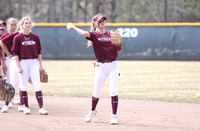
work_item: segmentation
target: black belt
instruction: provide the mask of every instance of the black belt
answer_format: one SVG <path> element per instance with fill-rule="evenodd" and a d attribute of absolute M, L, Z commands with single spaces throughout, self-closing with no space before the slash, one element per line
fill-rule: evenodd
<path fill-rule="evenodd" d="M 114 61 L 116 60 L 111 60 L 107 59 L 103 61 L 101 61 L 97 60 L 97 62 L 105 63 L 109 63 Z"/>

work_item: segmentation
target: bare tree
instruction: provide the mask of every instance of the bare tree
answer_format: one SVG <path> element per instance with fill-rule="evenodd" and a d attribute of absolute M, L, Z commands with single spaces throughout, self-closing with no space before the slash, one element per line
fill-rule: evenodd
<path fill-rule="evenodd" d="M 65 10 L 64 9 L 64 4 L 65 6 L 64 0 L 61 0 L 60 5 L 61 9 L 60 18 L 60 22 L 64 22 L 64 14 Z"/>
<path fill-rule="evenodd" d="M 115 22 L 115 20 L 117 16 L 117 11 L 116 2 L 117 1 L 113 0 L 111 2 L 111 22 Z"/>
<path fill-rule="evenodd" d="M 126 22 L 124 23 L 131 22 L 162 22 L 166 21 L 166 17 L 168 22 L 200 22 L 200 7 L 199 0 L 0 0 L 0 19 L 5 20 L 10 17 L 14 17 L 19 19 L 24 16 L 27 15 L 31 16 L 35 22 L 77 22 L 91 22 L 91 17 L 96 14 L 100 13 L 109 17 L 108 22 Z"/>
<path fill-rule="evenodd" d="M 67 10 L 66 13 L 67 11 L 67 16 L 66 17 L 68 22 L 74 22 L 73 12 L 74 14 L 73 7 L 73 2 L 75 1 L 71 0 L 67 0 L 67 7 L 66 5 Z"/>
<path fill-rule="evenodd" d="M 48 22 L 54 22 L 54 6 L 55 0 L 49 0 L 49 11 Z"/>

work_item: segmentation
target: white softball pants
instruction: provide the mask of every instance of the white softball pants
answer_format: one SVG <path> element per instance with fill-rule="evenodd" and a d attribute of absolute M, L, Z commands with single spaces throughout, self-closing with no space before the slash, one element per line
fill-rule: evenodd
<path fill-rule="evenodd" d="M 5 76 L 8 82 L 9 84 L 10 82 L 10 69 L 9 71 L 10 67 L 10 62 L 11 60 L 7 57 L 5 57 L 5 64 L 7 68 L 7 71 L 5 72 Z"/>
<path fill-rule="evenodd" d="M 40 77 L 38 64 L 37 59 L 24 59 L 26 60 L 21 60 L 20 63 L 21 69 L 22 67 L 23 74 L 19 73 L 18 73 L 20 85 L 20 90 L 23 91 L 27 91 L 28 87 L 28 84 L 29 76 L 31 80 L 34 88 L 35 92 L 40 91 L 41 91 Z"/>
<path fill-rule="evenodd" d="M 94 89 L 92 94 L 95 98 L 99 98 L 101 96 L 102 88 L 106 80 L 107 75 L 108 76 L 108 80 L 110 88 L 110 96 L 114 96 L 118 95 L 118 81 L 119 75 L 117 61 L 112 61 L 114 62 L 106 63 L 97 62 L 95 68 L 95 72 L 94 85 Z"/>
<path fill-rule="evenodd" d="M 15 59 L 15 57 L 12 57 L 10 61 L 9 72 L 10 70 L 10 84 L 16 89 L 19 84 L 19 79 L 17 69 L 17 65 Z"/>

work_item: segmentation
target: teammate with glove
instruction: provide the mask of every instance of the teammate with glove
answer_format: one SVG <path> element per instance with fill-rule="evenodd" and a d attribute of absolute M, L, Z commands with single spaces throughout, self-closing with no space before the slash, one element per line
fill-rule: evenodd
<path fill-rule="evenodd" d="M 7 54 L 3 54 L 5 57 L 5 66 L 3 63 L 3 69 L 5 73 L 4 76 L 5 76 L 8 83 L 9 83 L 16 89 L 19 84 L 19 81 L 16 69 L 16 64 L 14 58 L 14 56 L 12 59 L 8 58 L 12 56 L 11 50 L 13 38 L 16 34 L 19 34 L 16 32 L 16 28 L 17 20 L 14 18 L 9 18 L 7 21 L 7 33 L 4 34 L 4 36 L 0 42 L 0 44 L 3 50 L 5 50 L 3 46 L 5 46 L 7 50 Z M 3 113 L 8 112 L 8 110 L 11 106 L 12 108 L 12 103 L 15 104 L 19 105 L 20 103 L 20 101 L 14 99 L 11 101 L 6 101 L 4 106 L 1 111 Z"/>
<path fill-rule="evenodd" d="M 12 85 L 3 80 L 2 68 L 0 68 L 0 100 L 6 101 L 10 101 L 14 96 L 15 94 L 15 90 Z M 2 36 L 3 30 L 4 32 L 4 28 L 6 24 L 6 23 L 0 20 L 0 41 L 5 35 L 3 34 Z M 0 66 L 1 64 L 1 57 L 2 59 L 1 55 L 0 55 Z M 0 49 L 0 54 L 1 54 L 2 54 L 1 51 Z M 3 106 L 2 111 L 4 108 Z"/>
<path fill-rule="evenodd" d="M 42 61 L 41 46 L 39 36 L 31 32 L 32 24 L 33 23 L 30 17 L 24 17 L 20 20 L 19 25 L 21 29 L 21 33 L 20 33 L 14 37 L 13 44 L 11 51 L 14 53 L 15 59 L 17 66 L 18 73 L 20 84 L 20 89 L 22 93 L 23 103 L 24 101 L 25 106 L 24 111 L 23 109 L 25 115 L 30 114 L 30 108 L 28 102 L 28 95 L 27 91 L 28 87 L 28 80 L 30 76 L 31 81 L 32 81 L 35 92 L 36 98 L 38 102 L 39 108 L 39 114 L 46 115 L 48 114 L 48 112 L 43 106 L 43 96 L 41 88 L 40 77 L 39 70 L 42 71 L 44 70 L 42 66 Z M 38 67 L 38 60 L 39 62 L 40 70 Z"/>
<path fill-rule="evenodd" d="M 2 38 L 2 36 L 5 29 L 6 23 L 4 21 L 0 20 L 0 41 Z M 1 56 L 2 52 L 1 54 L 1 48 L 0 50 L 0 66 L 2 64 L 1 61 L 1 60 L 2 54 Z M 4 82 L 3 81 L 3 78 L 1 78 L 0 79 L 0 83 Z M 0 72 L 1 74 L 2 72 L 3 71 Z M 1 105 L 0 108 L 1 110 Z M 1 76 L 2 77 L 2 73 Z M 1 70 L 1 69 L 0 68 L 0 70 Z"/>
<path fill-rule="evenodd" d="M 93 46 L 94 51 L 97 61 L 95 68 L 94 89 L 92 95 L 92 105 L 91 109 L 89 113 L 85 118 L 85 122 L 90 122 L 95 114 L 97 113 L 96 107 L 98 102 L 101 95 L 102 88 L 107 76 L 108 76 L 109 83 L 110 87 L 110 91 L 112 107 L 112 113 L 111 117 L 110 124 L 115 125 L 113 124 L 118 124 L 117 116 L 118 98 L 118 75 L 119 77 L 118 67 L 116 59 L 118 56 L 118 52 L 121 51 L 121 45 L 120 41 L 117 46 L 116 43 L 115 44 L 111 42 L 111 36 L 108 31 L 105 30 L 105 23 L 106 17 L 100 14 L 93 16 L 91 30 L 92 31 L 88 32 L 76 27 L 71 23 L 68 24 L 67 27 L 68 30 L 75 30 L 81 35 L 85 37 L 89 40 L 88 45 L 89 46 Z"/>

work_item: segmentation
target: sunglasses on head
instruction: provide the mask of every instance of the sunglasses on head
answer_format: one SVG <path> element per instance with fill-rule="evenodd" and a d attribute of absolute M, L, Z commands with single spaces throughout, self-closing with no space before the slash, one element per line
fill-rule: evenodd
<path fill-rule="evenodd" d="M 103 23 L 101 22 L 105 23 L 105 20 L 101 20 L 97 23 Z"/>
<path fill-rule="evenodd" d="M 0 28 L 1 31 L 4 31 L 4 28 Z"/>

